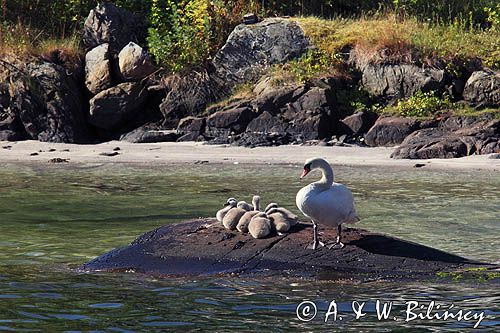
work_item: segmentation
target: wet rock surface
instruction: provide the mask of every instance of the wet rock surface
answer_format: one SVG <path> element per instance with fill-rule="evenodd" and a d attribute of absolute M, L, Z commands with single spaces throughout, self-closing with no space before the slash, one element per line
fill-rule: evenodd
<path fill-rule="evenodd" d="M 432 278 L 439 272 L 475 267 L 489 267 L 448 253 L 407 241 L 359 229 L 345 228 L 343 234 L 344 249 L 332 250 L 324 248 L 314 251 L 305 249 L 312 236 L 312 228 L 310 224 L 300 223 L 293 227 L 289 234 L 262 239 L 255 239 L 249 235 L 236 232 L 230 232 L 214 219 L 200 219 L 177 224 L 167 225 L 146 233 L 135 240 L 128 246 L 116 249 L 81 266 L 80 271 L 134 272 L 155 275 L 182 275 L 197 276 L 235 273 L 239 274 L 312 276 L 317 278 L 370 280 Z M 320 228 L 320 238 L 324 240 L 334 240 L 336 230 Z"/>

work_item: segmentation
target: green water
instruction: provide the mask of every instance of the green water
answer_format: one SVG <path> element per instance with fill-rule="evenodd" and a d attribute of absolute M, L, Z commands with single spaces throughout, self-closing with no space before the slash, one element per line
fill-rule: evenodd
<path fill-rule="evenodd" d="M 484 311 L 486 317 L 479 327 L 493 331 L 500 328 L 500 298 L 498 280 L 489 282 L 440 280 L 414 283 L 379 283 L 357 284 L 284 278 L 253 279 L 230 277 L 194 279 L 155 279 L 133 274 L 78 274 L 72 269 L 102 253 L 126 244 L 142 233 L 164 224 L 204 216 L 212 216 L 228 196 L 249 200 L 252 194 L 260 194 L 265 204 L 272 200 L 293 209 L 296 191 L 307 183 L 298 180 L 300 166 L 226 166 L 210 165 L 176 165 L 154 168 L 112 165 L 89 167 L 67 165 L 33 166 L 4 165 L 0 171 L 0 331 L 47 332 L 80 331 L 107 332 L 170 331 L 311 331 L 378 331 L 401 330 L 432 331 L 470 329 L 475 321 L 416 320 L 406 323 L 401 320 L 377 321 L 374 310 L 375 299 L 394 301 L 397 311 L 403 311 L 405 301 L 416 300 L 423 302 L 435 301 L 444 305 L 454 304 L 456 309 Z M 336 180 L 348 185 L 353 191 L 362 220 L 358 227 L 389 234 L 428 245 L 473 259 L 498 263 L 500 243 L 500 176 L 487 171 L 451 172 L 421 170 L 402 171 L 386 169 L 336 167 Z M 296 319 L 295 308 L 304 300 L 314 301 L 320 314 L 325 313 L 331 300 L 335 300 L 344 314 L 342 321 L 324 323 L 320 315 L 309 323 Z M 365 317 L 355 320 L 350 307 L 353 300 L 367 301 Z"/>

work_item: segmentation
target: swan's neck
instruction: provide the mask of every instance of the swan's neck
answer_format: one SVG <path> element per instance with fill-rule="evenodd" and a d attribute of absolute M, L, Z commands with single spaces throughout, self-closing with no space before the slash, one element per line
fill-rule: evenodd
<path fill-rule="evenodd" d="M 321 162 L 316 168 L 320 170 L 322 173 L 322 178 L 318 181 L 315 183 L 326 187 L 331 187 L 333 183 L 334 177 L 333 171 L 330 165 L 325 161 L 321 161 Z"/>

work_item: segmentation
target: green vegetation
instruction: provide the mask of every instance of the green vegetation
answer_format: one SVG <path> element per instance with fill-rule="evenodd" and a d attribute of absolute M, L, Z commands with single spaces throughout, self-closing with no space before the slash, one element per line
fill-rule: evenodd
<path fill-rule="evenodd" d="M 428 92 L 426 93 L 419 91 L 407 99 L 398 101 L 398 103 L 393 107 L 387 108 L 394 111 L 394 113 L 407 117 L 429 117 L 435 115 L 437 112 L 445 110 L 450 109 L 451 103 L 447 96 L 441 98 L 436 96 L 434 92 Z"/>
<path fill-rule="evenodd" d="M 500 272 L 488 270 L 486 267 L 479 267 L 477 268 L 473 268 L 465 269 L 460 271 L 452 272 L 441 271 L 436 273 L 436 276 L 440 278 L 447 279 L 451 278 L 452 280 L 456 282 L 465 280 L 472 281 L 484 282 L 497 279 L 500 279 Z"/>

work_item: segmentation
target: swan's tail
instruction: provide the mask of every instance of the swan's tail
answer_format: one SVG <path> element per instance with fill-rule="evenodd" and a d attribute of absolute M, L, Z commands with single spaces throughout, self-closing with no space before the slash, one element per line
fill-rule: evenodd
<path fill-rule="evenodd" d="M 356 223 L 360 221 L 360 218 L 354 208 L 349 214 L 348 217 L 344 223 L 348 224 L 352 224 Z"/>

